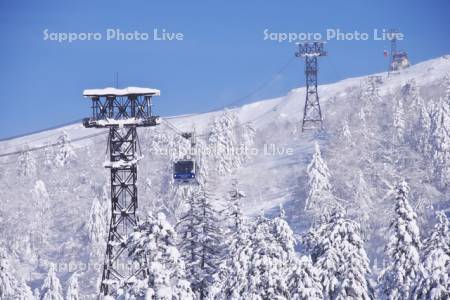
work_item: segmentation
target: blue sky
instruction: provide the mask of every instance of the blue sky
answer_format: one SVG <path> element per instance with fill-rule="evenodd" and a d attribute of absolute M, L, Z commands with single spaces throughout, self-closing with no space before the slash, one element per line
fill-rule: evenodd
<path fill-rule="evenodd" d="M 160 89 L 163 95 L 155 99 L 155 109 L 163 116 L 207 111 L 225 105 L 248 94 L 270 79 L 271 84 L 241 102 L 248 102 L 284 94 L 290 89 L 304 85 L 303 64 L 300 60 L 291 62 L 280 75 L 276 73 L 294 54 L 296 44 L 264 40 L 264 29 L 274 32 L 318 32 L 324 34 L 327 29 L 339 29 L 345 32 L 357 31 L 372 34 L 374 29 L 399 28 L 405 35 L 405 40 L 399 43 L 399 48 L 407 50 L 413 63 L 450 53 L 450 2 L 446 0 L 424 1 L 355 1 L 164 1 L 135 0 L 131 1 L 12 1 L 0 0 L 0 33 L 1 39 L 0 62 L 0 99 L 3 112 L 0 124 L 0 139 L 70 122 L 89 115 L 89 102 L 81 97 L 82 89 L 115 86 L 115 73 L 119 72 L 119 87 L 132 86 L 147 86 Z M 324 83 L 386 70 L 387 62 L 383 57 L 383 50 L 388 49 L 388 41 L 375 41 L 371 38 L 367 41 L 329 41 L 326 46 L 329 56 L 320 60 L 319 82 Z M 154 41 L 151 34 L 148 41 L 106 41 L 106 29 L 118 29 L 124 32 L 152 32 L 156 29 L 184 33 L 183 41 Z M 101 41 L 77 41 L 70 43 L 44 40 L 44 29 L 50 32 L 99 32 L 103 36 Z"/>

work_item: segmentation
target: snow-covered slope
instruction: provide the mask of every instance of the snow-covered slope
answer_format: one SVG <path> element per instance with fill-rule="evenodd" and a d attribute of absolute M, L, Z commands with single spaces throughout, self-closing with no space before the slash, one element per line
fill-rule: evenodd
<path fill-rule="evenodd" d="M 355 177 L 361 170 L 369 186 L 372 202 L 370 208 L 371 233 L 367 236 L 366 247 L 372 261 L 376 265 L 383 256 L 384 236 L 392 207 L 387 193 L 396 179 L 404 178 L 411 184 L 412 202 L 418 213 L 423 229 L 428 228 L 434 209 L 449 209 L 449 189 L 440 187 L 433 176 L 434 172 L 427 156 L 417 150 L 413 142 L 408 138 L 398 143 L 392 140 L 394 117 L 399 98 L 409 99 L 408 88 L 415 86 L 426 103 L 432 103 L 445 94 L 445 75 L 450 73 L 450 56 L 445 56 L 415 65 L 396 74 L 381 73 L 383 83 L 379 86 L 379 102 L 367 104 L 364 99 L 367 86 L 367 77 L 352 78 L 319 87 L 325 130 L 324 134 L 302 133 L 299 129 L 304 104 L 305 88 L 293 89 L 282 97 L 262 101 L 231 109 L 227 112 L 235 115 L 239 121 L 232 134 L 241 134 L 240 129 L 249 122 L 256 131 L 254 153 L 243 160 L 242 166 L 221 174 L 211 169 L 209 174 L 217 184 L 216 197 L 220 200 L 230 186 L 232 179 L 237 179 L 247 195 L 242 205 L 248 215 L 266 214 L 270 216 L 277 211 L 279 204 L 284 204 L 288 221 L 298 235 L 311 224 L 310 216 L 303 210 L 308 189 L 306 167 L 311 159 L 316 140 L 320 143 L 324 159 L 329 166 L 334 193 L 345 203 L 349 213 L 358 216 L 354 209 L 358 201 L 353 194 Z M 107 201 L 108 170 L 103 168 L 107 138 L 107 130 L 83 128 L 80 123 L 1 142 L 0 154 L 13 154 L 0 156 L 1 205 L 0 209 L 1 239 L 13 255 L 18 272 L 34 287 L 39 287 L 47 270 L 47 262 L 58 263 L 57 273 L 64 283 L 75 269 L 81 272 L 81 284 L 91 288 L 85 290 L 90 292 L 97 286 L 95 266 L 85 264 L 102 261 L 92 253 L 87 225 L 94 197 Z M 223 115 L 223 111 L 166 118 L 158 128 L 139 129 L 140 144 L 144 157 L 138 167 L 140 212 L 157 207 L 161 203 L 177 202 L 170 191 L 172 154 L 154 153 L 156 149 L 169 148 L 183 143 L 174 128 L 183 131 L 195 130 L 201 143 L 207 144 L 213 121 Z M 414 125 L 416 116 L 405 110 L 405 123 Z M 24 155 L 21 151 L 29 148 L 39 148 Z M 351 137 L 342 133 L 346 123 Z"/>

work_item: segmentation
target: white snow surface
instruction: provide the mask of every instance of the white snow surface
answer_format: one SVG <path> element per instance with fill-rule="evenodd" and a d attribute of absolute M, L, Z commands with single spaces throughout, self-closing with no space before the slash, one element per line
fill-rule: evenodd
<path fill-rule="evenodd" d="M 121 89 L 110 87 L 106 87 L 108 88 L 98 89 L 87 89 L 83 91 L 83 96 L 89 97 L 94 96 L 118 96 L 139 95 L 145 95 L 160 96 L 160 90 L 150 88 L 140 87 L 128 87 Z"/>

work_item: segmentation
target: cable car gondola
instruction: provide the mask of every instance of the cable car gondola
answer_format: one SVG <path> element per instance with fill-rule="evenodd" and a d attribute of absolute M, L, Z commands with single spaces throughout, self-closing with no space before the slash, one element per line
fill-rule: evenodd
<path fill-rule="evenodd" d="M 196 165 L 194 160 L 188 159 L 184 159 L 182 160 L 176 161 L 174 164 L 173 177 L 175 181 L 175 182 L 182 183 L 188 183 L 195 182 L 196 180 Z"/>
<path fill-rule="evenodd" d="M 183 159 L 179 160 L 174 163 L 173 170 L 173 178 L 176 183 L 196 183 L 196 164 L 195 160 L 187 156 Z M 193 151 L 196 143 L 195 140 L 195 136 L 193 132 L 187 132 L 180 135 L 184 138 L 190 140 L 191 144 L 191 148 Z"/>

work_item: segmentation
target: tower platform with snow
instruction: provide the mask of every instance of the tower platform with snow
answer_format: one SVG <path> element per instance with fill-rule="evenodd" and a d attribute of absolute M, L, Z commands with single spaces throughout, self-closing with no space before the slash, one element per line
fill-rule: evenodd
<path fill-rule="evenodd" d="M 108 295 L 112 293 L 115 285 L 123 284 L 139 276 L 145 276 L 145 266 L 137 266 L 128 261 L 128 254 L 126 250 L 126 239 L 137 223 L 136 211 L 138 207 L 137 178 L 137 163 L 139 159 L 137 151 L 137 127 L 157 126 L 160 122 L 160 117 L 152 115 L 151 102 L 153 96 L 160 96 L 160 90 L 145 88 L 130 87 L 123 89 L 110 88 L 85 90 L 82 95 L 92 100 L 92 117 L 83 119 L 83 125 L 88 128 L 109 128 L 108 144 L 109 152 L 109 160 L 105 163 L 105 167 L 110 168 L 111 192 L 111 217 L 101 285 L 101 293 Z"/>
<path fill-rule="evenodd" d="M 397 50 L 397 42 L 399 33 L 398 29 L 391 29 L 389 32 L 390 41 L 391 47 L 391 53 L 389 67 L 389 72 L 396 71 L 398 71 L 409 67 L 410 66 L 410 62 L 406 51 L 401 51 Z"/>

